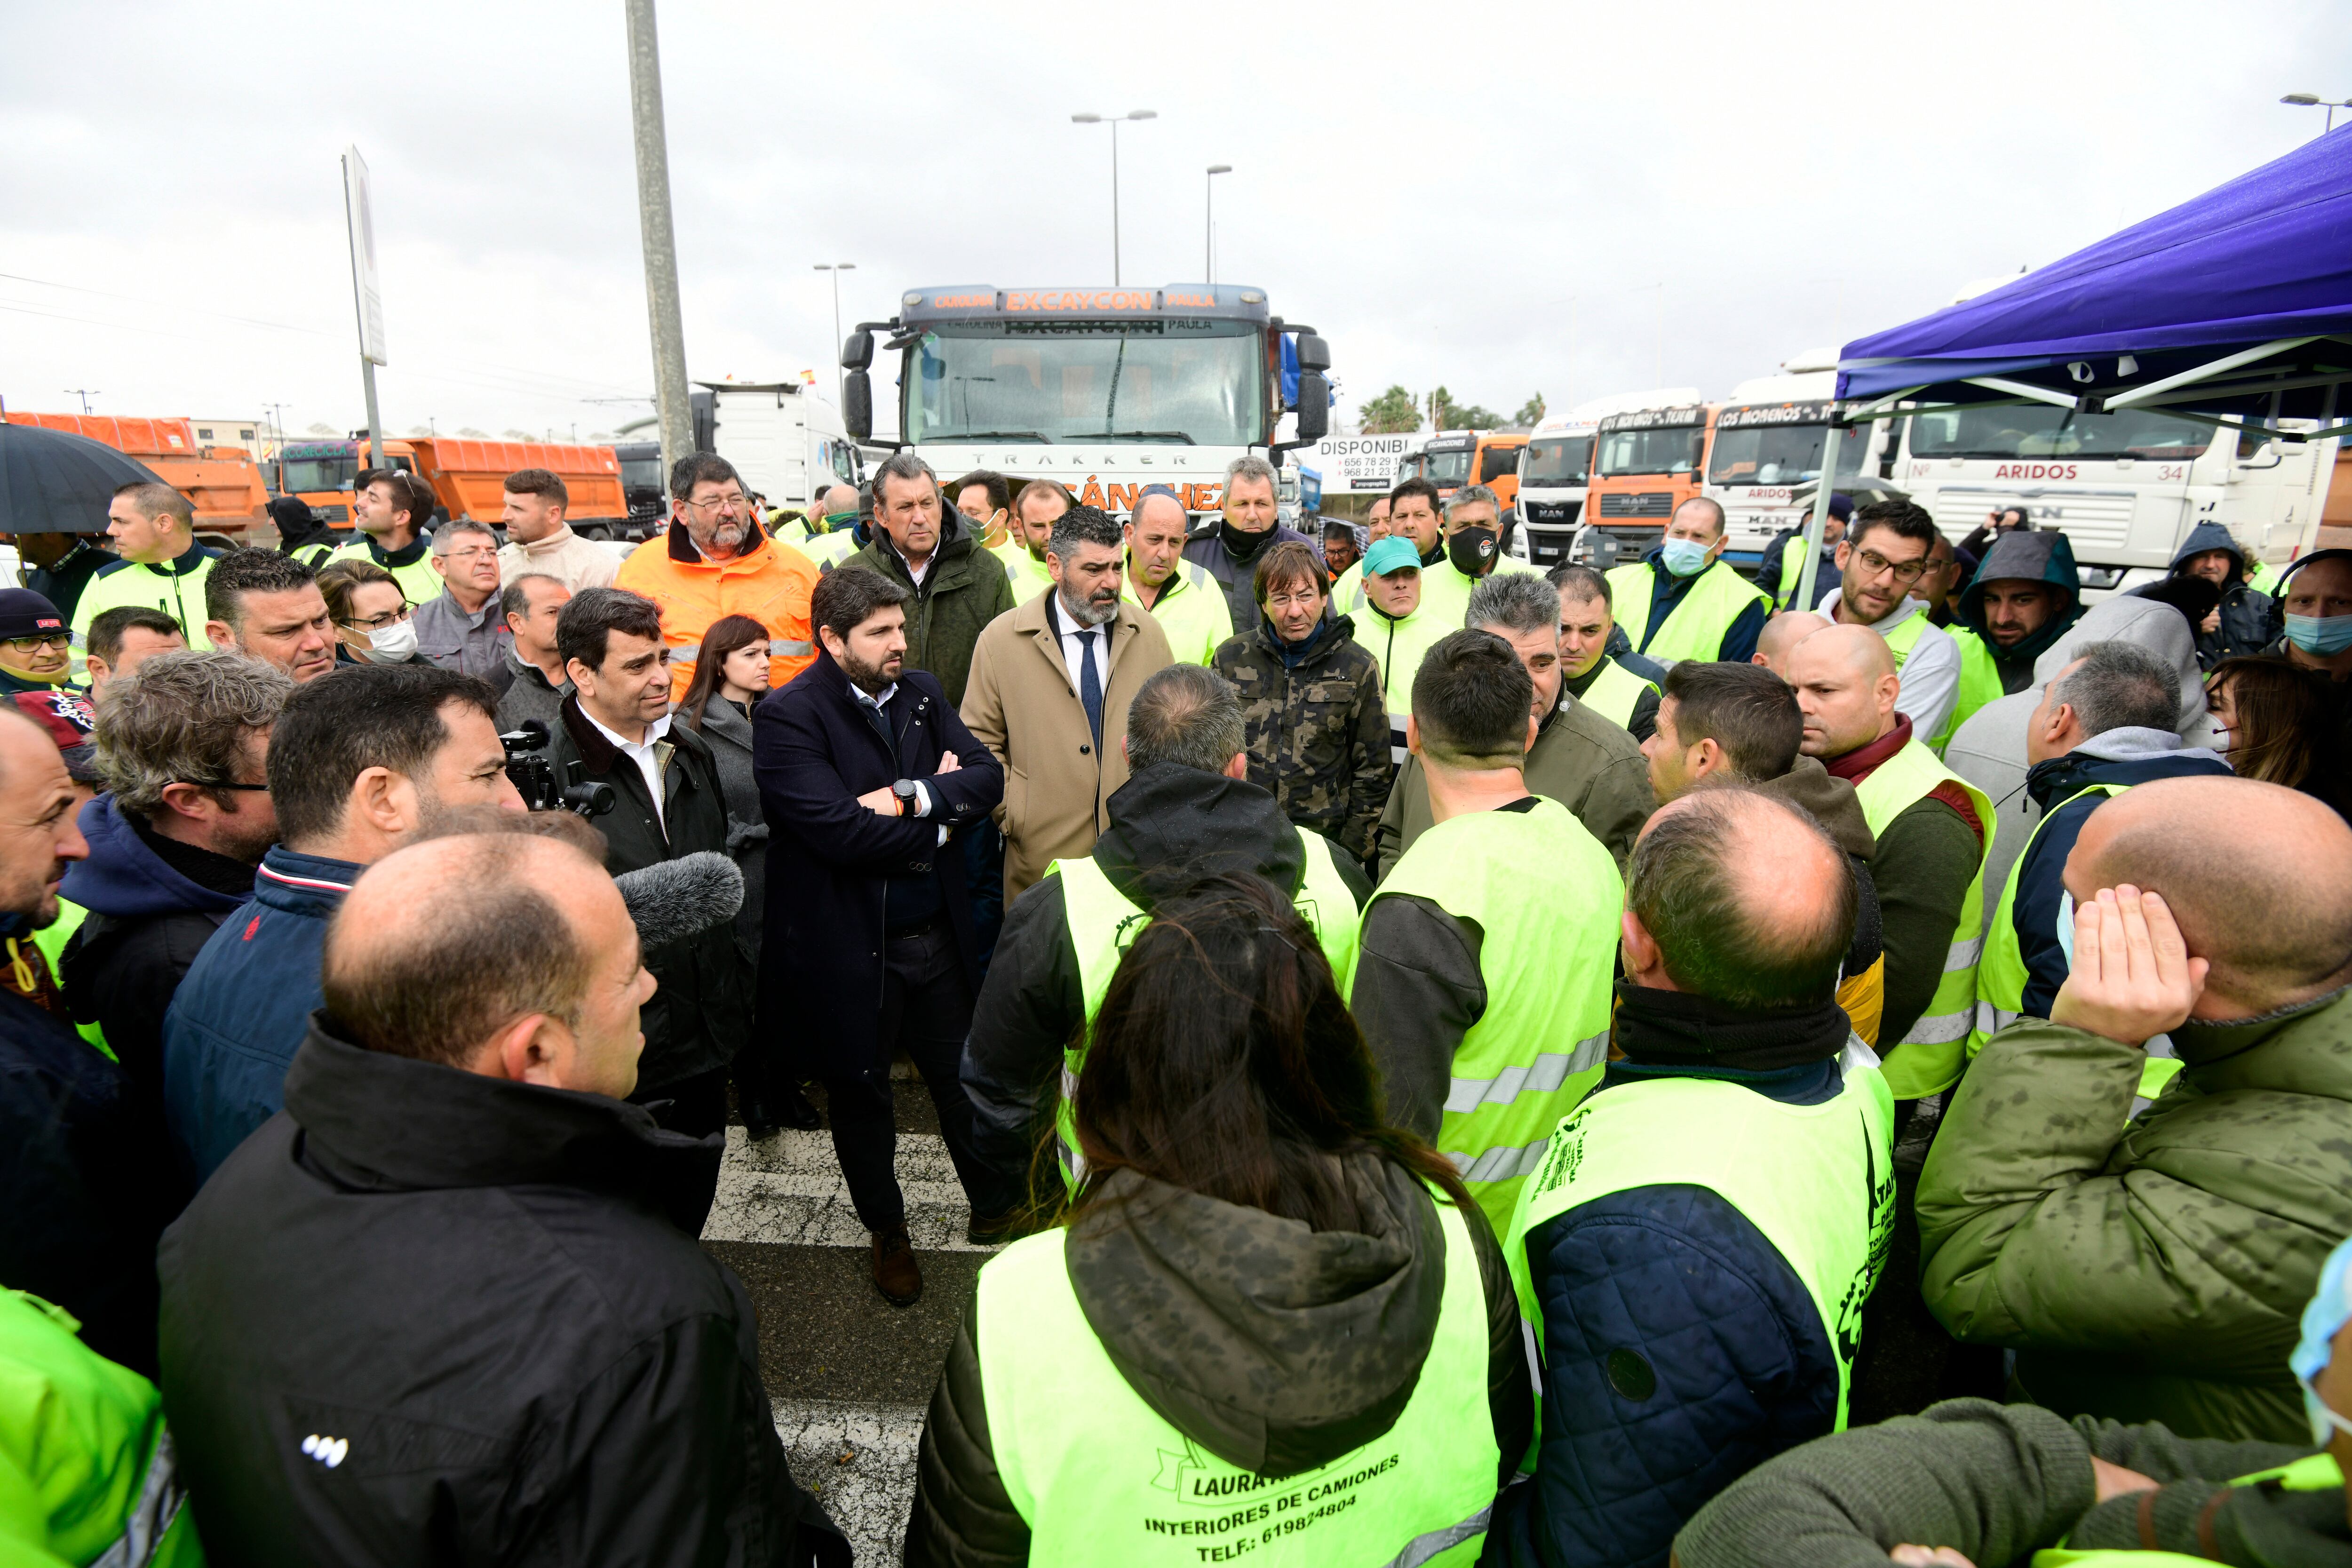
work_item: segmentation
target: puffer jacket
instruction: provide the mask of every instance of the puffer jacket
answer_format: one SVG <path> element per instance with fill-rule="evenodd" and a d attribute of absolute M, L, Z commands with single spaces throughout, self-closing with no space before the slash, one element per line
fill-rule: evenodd
<path fill-rule="evenodd" d="M 907 666 L 933 675 L 941 686 L 950 705 L 961 705 L 969 678 L 973 649 L 980 635 L 997 616 L 1014 607 L 1013 587 L 997 557 L 975 543 L 961 513 L 949 510 L 943 518 L 941 540 L 919 584 L 886 533 L 877 531 L 872 541 L 839 563 L 844 566 L 860 566 L 880 573 L 910 594 L 906 611 Z"/>
<path fill-rule="evenodd" d="M 1183 1191 L 1124 1170 L 1073 1220 L 1067 1243 L 1068 1275 L 1090 1324 L 1105 1326 L 1104 1349 L 1157 1413 L 1209 1452 L 1245 1468 L 1286 1475 L 1328 1463 L 1390 1431 L 1398 1411 L 1395 1391 L 1426 1357 L 1437 1328 L 1436 1279 L 1446 1265 L 1439 1216 L 1422 1181 L 1381 1154 L 1365 1152 L 1343 1157 L 1360 1217 L 1352 1229 L 1312 1232 L 1297 1221 Z M 1029 1531 L 1001 1479 L 982 1392 L 975 1290 L 930 1404 L 919 1447 L 916 1494 L 903 1559 L 908 1567 L 1029 1561 Z M 1488 1331 L 1487 1408 L 1502 1461 L 1497 1483 L 1527 1448 L 1533 1413 L 1517 1298 L 1491 1229 L 1475 1207 L 1463 1213 L 1482 1273 Z"/>
<path fill-rule="evenodd" d="M 2352 992 L 2341 991 L 2248 1021 L 2183 1024 L 2169 1034 L 2185 1068 L 2149 1110 L 2131 1119 L 2145 1053 L 2084 1031 L 2036 1019 L 2021 1020 L 1992 1037 L 1958 1089 L 1926 1161 L 1917 1196 L 1925 1300 L 1956 1338 L 2013 1348 L 2021 1395 L 2063 1415 L 2160 1422 L 2182 1436 L 2304 1442 L 2309 1430 L 2288 1358 L 2325 1258 L 2352 1229 Z"/>
<path fill-rule="evenodd" d="M 2034 682 L 2036 659 L 2065 635 L 2083 614 L 2080 579 L 2068 538 L 2061 532 L 2021 529 L 2001 534 L 1990 546 L 1974 574 L 1955 598 L 1954 619 L 1978 634 L 2000 676 L 2004 694 L 2018 692 Z M 1988 635 L 1982 607 L 1985 584 L 2011 578 L 2042 582 L 2063 595 L 2063 601 L 2039 628 L 2011 647 L 2002 647 Z"/>
<path fill-rule="evenodd" d="M 1244 708 L 1249 781 L 1273 792 L 1289 820 L 1334 840 L 1360 865 L 1368 858 L 1393 775 L 1380 669 L 1374 656 L 1355 642 L 1355 624 L 1345 618 L 1321 620 L 1303 647 L 1286 647 L 1260 615 L 1253 631 L 1234 636 L 1218 647 L 1212 667 L 1236 688 Z"/>
<path fill-rule="evenodd" d="M 2245 552 L 2227 528 L 2217 522 L 2200 522 L 2192 528 L 2169 563 L 2169 573 L 2178 576 L 2190 558 L 2213 551 L 2227 551 L 2234 560 L 2231 574 L 2222 588 L 2217 631 L 2198 633 L 2197 645 L 2200 662 L 2209 671 L 2226 658 L 2257 655 L 2280 634 L 2280 609 L 2273 596 L 2248 584 Z"/>

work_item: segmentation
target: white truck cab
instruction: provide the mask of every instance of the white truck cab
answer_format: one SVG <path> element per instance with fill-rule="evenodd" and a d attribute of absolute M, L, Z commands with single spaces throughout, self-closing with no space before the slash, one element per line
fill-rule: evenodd
<path fill-rule="evenodd" d="M 819 490 L 836 483 L 859 484 L 863 474 L 858 450 L 846 435 L 838 409 L 803 382 L 744 383 L 702 382 L 691 395 L 697 449 L 718 452 L 736 467 L 748 491 L 764 496 L 770 508 L 804 508 Z"/>

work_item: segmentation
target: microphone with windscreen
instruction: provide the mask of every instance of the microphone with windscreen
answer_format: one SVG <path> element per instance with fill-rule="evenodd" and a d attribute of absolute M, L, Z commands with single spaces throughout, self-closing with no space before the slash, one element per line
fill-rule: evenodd
<path fill-rule="evenodd" d="M 614 879 L 639 934 L 642 948 L 651 950 L 731 921 L 744 901 L 745 886 L 740 868 L 726 855 L 714 851 L 701 851 L 618 875 Z"/>

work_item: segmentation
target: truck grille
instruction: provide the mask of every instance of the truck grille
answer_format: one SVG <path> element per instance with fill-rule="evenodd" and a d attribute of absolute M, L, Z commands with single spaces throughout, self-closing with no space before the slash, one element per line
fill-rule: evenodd
<path fill-rule="evenodd" d="M 1573 500 L 1563 502 L 1529 501 L 1523 505 L 1525 521 L 1536 526 L 1573 527 L 1577 522 L 1581 508 L 1581 502 Z"/>
<path fill-rule="evenodd" d="M 313 520 L 331 523 L 346 522 L 350 521 L 350 509 L 347 505 L 336 504 L 325 506 L 313 506 L 311 510 Z"/>
<path fill-rule="evenodd" d="M 1603 518 L 1667 518 L 1673 513 L 1673 491 L 1632 493 L 1617 492 L 1606 493 L 1600 499 L 1599 515 Z"/>
<path fill-rule="evenodd" d="M 2098 492 L 2049 490 L 2029 497 L 1994 487 L 1945 487 L 1937 493 L 1933 510 L 1937 528 L 1957 540 L 1979 525 L 1997 506 L 2021 505 L 2029 507 L 2036 528 L 2053 528 L 2065 533 L 2078 558 L 2086 550 L 2123 550 L 2130 532 L 2137 496 L 2131 492 L 2116 490 Z"/>

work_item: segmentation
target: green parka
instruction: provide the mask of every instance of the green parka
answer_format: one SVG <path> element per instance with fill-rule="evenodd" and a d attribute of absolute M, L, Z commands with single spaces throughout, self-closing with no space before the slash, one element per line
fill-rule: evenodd
<path fill-rule="evenodd" d="M 961 705 L 968 681 L 974 647 L 982 631 L 999 615 L 1015 606 L 1013 587 L 999 557 L 977 545 L 960 514 L 950 510 L 942 520 L 943 534 L 929 567 L 919 585 L 887 535 L 877 530 L 870 542 L 840 563 L 877 571 L 911 595 L 906 608 L 907 665 L 938 679 L 950 705 Z"/>
<path fill-rule="evenodd" d="M 2352 989 L 2303 1005 L 2244 1023 L 2184 1025 L 2170 1037 L 2186 1066 L 2158 1101 L 2126 1125 L 2144 1053 L 2072 1027 L 2025 1019 L 1994 1035 L 1962 1080 L 1925 1164 L 1917 1197 L 1925 1300 L 1958 1339 L 2014 1347 L 2023 1395 L 2061 1414 L 2162 1423 L 2184 1436 L 2307 1441 L 2304 1407 L 2286 1363 L 2324 1258 L 2352 1229 Z"/>

